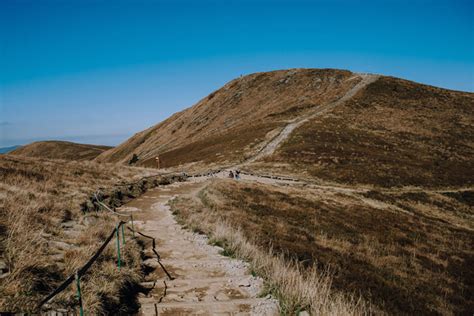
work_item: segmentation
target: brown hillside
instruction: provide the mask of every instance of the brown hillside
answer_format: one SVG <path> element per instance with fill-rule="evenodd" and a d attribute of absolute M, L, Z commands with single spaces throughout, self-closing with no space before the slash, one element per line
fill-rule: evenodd
<path fill-rule="evenodd" d="M 322 271 L 329 269 L 334 272 L 332 282 L 333 289 L 349 293 L 359 293 L 376 307 L 374 315 L 383 315 L 377 308 L 389 315 L 468 315 L 473 309 L 474 252 L 472 247 L 474 240 L 472 217 L 474 190 L 443 192 L 428 191 L 409 192 L 376 189 L 368 191 L 353 189 L 341 190 L 337 187 L 305 187 L 269 185 L 242 180 L 215 179 L 199 193 L 199 199 L 179 198 L 172 201 L 172 208 L 180 220 L 204 230 L 212 223 L 223 222 L 240 231 L 247 238 L 264 249 L 269 249 L 299 262 L 309 270 L 316 266 Z"/>
<path fill-rule="evenodd" d="M 23 146 L 12 151 L 8 154 L 28 157 L 32 157 L 54 159 L 73 160 L 80 161 L 91 160 L 95 158 L 100 154 L 112 148 L 112 147 L 107 146 L 84 144 L 62 141 L 39 141 Z"/>
<path fill-rule="evenodd" d="M 134 153 L 139 157 L 138 165 L 152 162 L 155 156 L 160 154 L 165 167 L 197 161 L 214 162 L 236 162 L 258 149 L 258 145 L 270 135 L 270 131 L 277 131 L 284 126 L 286 122 L 306 112 L 317 105 L 323 105 L 340 98 L 361 79 L 348 71 L 327 69 L 294 69 L 253 74 L 233 80 L 220 89 L 212 93 L 192 107 L 175 114 L 163 122 L 137 134 L 116 148 L 100 155 L 97 160 L 109 162 L 128 162 Z"/>
<path fill-rule="evenodd" d="M 474 154 L 474 94 L 437 88 L 391 77 L 373 76 L 363 85 L 366 76 L 341 70 L 295 69 L 254 74 L 233 80 L 192 107 L 174 115 L 165 121 L 138 134 L 119 146 L 100 155 L 98 161 L 127 163 L 134 153 L 138 155 L 138 165 L 155 166 L 154 159 L 159 154 L 163 168 L 201 161 L 207 169 L 210 163 L 222 165 L 246 162 L 247 168 L 342 183 L 390 186 L 416 185 L 421 186 L 472 186 L 474 164 L 472 158 Z M 285 133 L 289 135 L 268 152 L 268 145 Z M 268 153 L 261 157 L 255 155 L 263 150 Z M 291 124 L 296 124 L 294 129 L 287 130 Z"/>
<path fill-rule="evenodd" d="M 114 166 L 85 161 L 52 160 L 9 155 L 1 155 L 0 160 L 0 267 L 0 314 L 11 312 L 25 312 L 40 314 L 35 309 L 38 302 L 53 290 L 72 273 L 81 267 L 103 241 L 112 229 L 117 220 L 114 216 L 101 212 L 87 212 L 83 202 L 89 201 L 89 196 L 99 188 L 108 188 L 119 182 L 130 182 L 149 173 L 142 169 Z M 138 282 L 141 273 L 139 260 L 130 261 L 130 266 L 120 272 L 115 269 L 114 247 L 110 247 L 100 263 L 93 266 L 93 282 L 83 281 L 81 285 L 84 289 L 84 303 L 92 314 L 104 314 L 107 307 L 113 300 L 117 302 L 116 306 L 124 307 L 125 303 L 119 303 L 118 298 L 124 282 Z M 76 303 L 74 287 L 68 287 L 60 299 L 53 301 L 61 307 L 73 307 Z M 127 251 L 135 256 L 140 256 L 140 249 L 135 242 L 127 242 Z"/>
<path fill-rule="evenodd" d="M 389 77 L 381 77 L 353 98 L 333 110 L 330 114 L 313 119 L 294 131 L 272 157 L 267 157 L 264 164 L 259 165 L 274 169 L 275 164 L 287 172 L 299 174 L 303 172 L 312 177 L 351 184 L 366 184 L 388 186 L 413 185 L 420 186 L 469 186 L 473 184 L 474 174 L 474 94 L 447 90 Z"/>

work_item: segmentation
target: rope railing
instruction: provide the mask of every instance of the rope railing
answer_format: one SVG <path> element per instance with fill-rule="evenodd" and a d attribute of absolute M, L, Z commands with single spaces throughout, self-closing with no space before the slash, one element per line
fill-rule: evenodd
<path fill-rule="evenodd" d="M 82 304 L 82 297 L 80 283 L 81 277 L 84 276 L 114 237 L 116 237 L 117 251 L 117 266 L 120 271 L 122 263 L 120 248 L 121 248 L 120 235 L 120 230 L 122 237 L 122 244 L 125 244 L 126 240 L 125 239 L 124 226 L 127 222 L 121 220 L 112 231 L 107 238 L 90 259 L 79 269 L 65 280 L 52 292 L 42 300 L 37 306 L 39 310 L 47 303 L 57 295 L 63 291 L 72 283 L 76 280 L 77 296 L 80 311 L 80 315 L 83 316 L 84 312 Z M 152 239 L 152 250 L 156 257 L 158 263 L 170 281 L 174 279 L 161 262 L 161 258 L 156 248 L 156 242 L 155 238 L 142 233 L 138 231 L 134 228 L 133 215 L 120 213 L 109 207 L 99 199 L 100 191 L 99 189 L 94 195 L 95 201 L 102 207 L 114 215 L 124 217 L 130 217 L 132 228 L 127 227 L 132 233 L 134 239 L 136 234 L 148 239 Z M 150 178 L 160 176 L 159 174 L 139 179 L 135 184 L 146 178 Z M 193 177 L 205 176 L 207 173 L 190 175 Z M 218 170 L 212 170 L 208 173 L 217 173 L 224 170 L 220 169 Z M 122 185 L 132 185 L 130 184 L 119 184 Z"/>
<path fill-rule="evenodd" d="M 144 234 L 129 227 L 127 227 L 129 230 L 142 236 L 143 237 L 147 238 L 152 240 L 152 250 L 156 256 L 157 257 L 157 261 L 160 266 L 164 272 L 167 276 L 169 280 L 173 280 L 176 279 L 169 274 L 171 273 L 169 273 L 161 262 L 161 257 L 157 251 L 155 247 L 156 247 L 156 243 L 155 238 L 152 237 Z"/>
<path fill-rule="evenodd" d="M 115 236 L 117 237 L 118 253 L 120 248 L 119 228 L 127 222 L 120 221 L 112 231 L 108 237 L 91 258 L 79 269 L 75 273 L 71 275 L 60 285 L 52 292 L 39 303 L 37 307 L 39 309 L 45 304 L 57 295 L 64 290 L 75 280 L 77 284 L 77 294 L 80 306 L 80 315 L 83 315 L 82 301 L 81 297 L 80 286 L 80 279 L 89 269 L 92 265 L 98 258 L 107 246 Z M 120 258 L 118 255 L 118 266 L 120 270 L 121 262 Z"/>
<path fill-rule="evenodd" d="M 292 178 L 283 176 L 273 175 L 268 175 L 249 172 L 244 171 L 240 171 L 241 174 L 255 177 L 271 179 L 284 181 L 301 182 L 302 180 L 296 178 Z M 229 168 L 225 167 L 224 167 L 223 168 L 214 170 L 208 170 L 207 172 L 199 173 L 195 173 L 188 175 L 191 177 L 202 177 L 211 176 L 230 169 Z"/>
<path fill-rule="evenodd" d="M 110 242 L 116 237 L 117 253 L 117 266 L 120 271 L 122 263 L 120 250 L 121 246 L 121 242 L 124 245 L 126 241 L 125 237 L 124 226 L 127 222 L 121 220 L 114 228 L 107 238 L 88 261 L 79 269 L 65 280 L 53 291 L 38 303 L 37 308 L 39 311 L 43 306 L 68 287 L 72 283 L 76 280 L 76 294 L 80 310 L 80 316 L 84 316 L 84 311 L 82 303 L 82 296 L 80 284 L 81 277 L 85 275 L 90 268 L 99 257 Z M 156 249 L 156 243 L 155 238 L 144 234 L 134 229 L 133 214 L 125 214 L 119 213 L 109 207 L 99 199 L 100 189 L 94 195 L 95 201 L 102 207 L 114 215 L 124 217 L 130 217 L 132 228 L 127 227 L 132 233 L 135 239 L 135 232 L 141 236 L 152 240 L 152 251 L 156 256 L 158 263 L 170 281 L 175 279 L 173 278 L 161 262 L 161 258 Z M 120 230 L 122 237 L 122 242 L 120 240 Z"/>
<path fill-rule="evenodd" d="M 156 249 L 156 243 L 155 238 L 144 234 L 134 229 L 133 215 L 131 214 L 125 214 L 119 213 L 114 210 L 113 210 L 103 203 L 98 199 L 97 193 L 100 193 L 100 189 L 95 195 L 96 200 L 98 204 L 102 206 L 110 212 L 115 215 L 120 216 L 130 216 L 132 227 L 133 228 L 127 227 L 132 233 L 135 238 L 135 232 L 143 237 L 153 240 L 152 241 L 152 250 L 155 255 L 160 266 L 170 280 L 174 280 L 174 279 L 166 269 L 162 263 L 161 262 L 161 258 L 159 254 Z M 122 236 L 124 236 L 123 229 L 122 231 Z"/>

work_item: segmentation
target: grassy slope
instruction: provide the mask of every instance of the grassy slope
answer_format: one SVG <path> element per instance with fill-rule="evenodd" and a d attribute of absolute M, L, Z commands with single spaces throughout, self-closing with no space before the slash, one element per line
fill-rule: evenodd
<path fill-rule="evenodd" d="M 244 236 L 265 249 L 271 246 L 277 252 L 298 260 L 302 264 L 310 268 L 314 263 L 323 271 L 329 267 L 334 271 L 333 286 L 344 293 L 360 293 L 379 308 L 393 314 L 466 314 L 474 308 L 473 291 L 474 237 L 472 224 L 474 191 L 459 193 L 412 193 L 371 191 L 356 194 L 327 189 L 292 189 L 220 180 L 215 182 L 201 195 L 202 206 L 191 211 L 204 214 L 201 220 L 209 222 L 222 221 L 235 228 L 240 228 Z M 184 217 L 189 212 L 191 203 L 185 201 L 177 206 Z"/>
<path fill-rule="evenodd" d="M 355 84 L 357 80 L 345 81 L 353 75 L 348 71 L 325 69 L 294 69 L 248 75 L 230 82 L 220 89 L 212 93 L 192 107 L 173 115 L 169 119 L 134 136 L 122 144 L 98 157 L 98 161 L 119 162 L 128 162 L 134 152 L 140 157 L 138 164 L 153 164 L 153 160 L 159 153 L 165 166 L 172 166 L 201 159 L 206 161 L 231 162 L 239 161 L 247 154 L 256 149 L 256 145 L 266 138 L 268 132 L 283 127 L 287 121 L 315 106 L 327 103 L 341 96 Z"/>
<path fill-rule="evenodd" d="M 266 159 L 266 166 L 271 169 L 278 163 L 285 172 L 293 173 L 341 183 L 383 186 L 404 186 L 408 185 L 437 187 L 450 186 L 471 186 L 474 180 L 474 118 L 473 114 L 474 94 L 446 90 L 388 77 L 382 77 L 342 106 L 338 107 L 328 115 L 313 120 L 297 129 L 274 155 Z"/>
<path fill-rule="evenodd" d="M 83 144 L 61 141 L 39 141 L 41 142 L 36 142 L 17 148 L 8 154 L 28 157 L 47 158 L 52 159 L 75 160 L 77 161 L 92 160 L 102 153 L 112 148 L 113 147 L 106 146 Z"/>
<path fill-rule="evenodd" d="M 80 206 L 98 187 L 108 187 L 120 181 L 129 181 L 148 172 L 137 168 L 115 167 L 89 162 L 70 162 L 59 160 L 36 159 L 9 155 L 0 156 L 0 260 L 5 260 L 10 274 L 0 280 L 0 311 L 31 311 L 40 300 L 68 276 L 85 263 L 112 230 L 117 218 L 101 213 L 83 214 Z M 98 262 L 83 280 L 84 303 L 88 312 L 97 313 L 124 307 L 122 291 L 126 287 L 140 281 L 140 249 L 135 242 L 129 241 L 124 252 L 125 266 L 119 275 L 115 265 L 115 250 L 109 246 Z M 74 287 L 69 287 L 67 292 L 53 300 L 60 305 L 75 306 Z"/>

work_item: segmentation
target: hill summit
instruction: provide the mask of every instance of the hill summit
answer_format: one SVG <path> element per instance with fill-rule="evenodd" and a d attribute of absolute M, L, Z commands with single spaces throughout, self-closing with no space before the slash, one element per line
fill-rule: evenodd
<path fill-rule="evenodd" d="M 406 185 L 465 185 L 472 184 L 474 130 L 473 115 L 474 94 L 443 89 L 391 77 L 354 73 L 345 70 L 327 69 L 292 69 L 251 74 L 231 81 L 193 106 L 172 116 L 164 121 L 135 135 L 117 147 L 97 156 L 98 161 L 128 163 L 135 156 L 137 165 L 155 166 L 155 158 L 160 157 L 160 167 L 180 167 L 185 170 L 191 166 L 226 166 L 237 165 L 257 169 L 331 181 L 389 186 Z"/>

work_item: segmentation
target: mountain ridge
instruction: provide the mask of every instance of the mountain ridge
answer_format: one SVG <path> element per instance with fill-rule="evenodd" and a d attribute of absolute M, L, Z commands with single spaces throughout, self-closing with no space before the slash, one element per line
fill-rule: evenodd
<path fill-rule="evenodd" d="M 232 80 L 191 107 L 174 114 L 164 121 L 137 134 L 115 148 L 99 155 L 96 159 L 103 162 L 128 163 L 134 154 L 138 157 L 136 164 L 143 166 L 158 167 L 154 159 L 159 156 L 161 168 L 175 168 L 187 170 L 197 167 L 239 166 L 301 177 L 346 183 L 389 186 L 411 185 L 438 186 L 444 184 L 457 186 L 471 185 L 473 147 L 474 140 L 473 93 L 443 89 L 389 76 L 361 74 L 335 69 L 291 69 L 252 74 Z M 252 158 L 294 122 L 299 120 L 303 123 L 288 132 L 269 155 Z M 366 78 L 374 79 L 350 94 L 351 90 L 359 85 Z M 316 117 L 310 117 L 313 112 L 323 112 Z M 417 156 L 422 150 L 423 154 L 421 161 Z"/>

